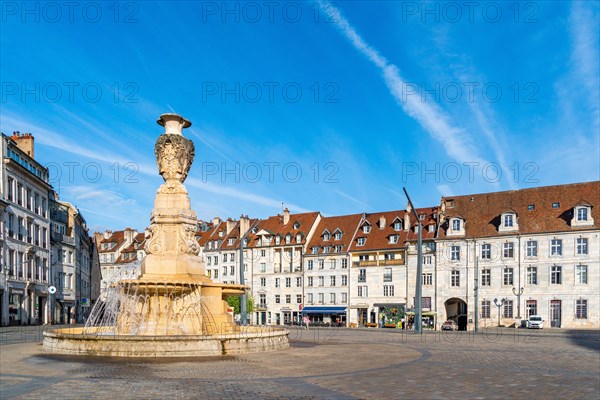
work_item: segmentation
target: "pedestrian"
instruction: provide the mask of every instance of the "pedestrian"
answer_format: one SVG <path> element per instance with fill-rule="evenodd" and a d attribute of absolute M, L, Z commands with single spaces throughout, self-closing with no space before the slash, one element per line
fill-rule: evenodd
<path fill-rule="evenodd" d="M 305 316 L 303 319 L 303 321 L 305 325 L 305 329 L 308 330 L 309 328 L 309 326 L 310 320 L 308 316 Z"/>

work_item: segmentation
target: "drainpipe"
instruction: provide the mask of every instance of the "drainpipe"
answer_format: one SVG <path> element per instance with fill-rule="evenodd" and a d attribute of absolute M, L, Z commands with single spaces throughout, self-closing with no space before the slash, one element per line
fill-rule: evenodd
<path fill-rule="evenodd" d="M 478 299 L 479 282 L 478 259 L 477 244 L 476 239 L 473 240 L 474 250 L 474 263 L 475 267 L 474 286 L 474 307 L 475 311 L 474 320 L 474 332 L 477 333 L 478 331 L 479 316 Z"/>

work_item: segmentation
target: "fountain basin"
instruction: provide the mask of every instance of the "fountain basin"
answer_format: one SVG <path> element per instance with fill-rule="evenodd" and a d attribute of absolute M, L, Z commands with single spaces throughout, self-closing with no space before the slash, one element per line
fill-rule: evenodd
<path fill-rule="evenodd" d="M 109 332 L 94 332 L 87 328 L 68 328 L 45 331 L 43 343 L 44 348 L 53 352 L 61 354 L 103 356 L 124 357 L 193 357 L 231 355 L 278 350 L 289 347 L 288 337 L 289 333 L 286 329 L 279 328 L 252 326 L 241 326 L 239 332 L 209 335 L 181 335 L 147 336 L 114 335 Z"/>

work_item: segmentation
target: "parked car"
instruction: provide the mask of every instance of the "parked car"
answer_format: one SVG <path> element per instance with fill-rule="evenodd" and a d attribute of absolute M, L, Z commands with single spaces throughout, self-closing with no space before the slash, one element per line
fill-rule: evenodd
<path fill-rule="evenodd" d="M 543 322 L 544 322 L 541 316 L 537 315 L 531 315 L 527 320 L 527 328 L 530 329 L 543 329 Z"/>
<path fill-rule="evenodd" d="M 458 329 L 458 326 L 455 321 L 451 320 L 446 320 L 442 325 L 441 329 L 444 330 L 449 330 L 454 331 Z"/>

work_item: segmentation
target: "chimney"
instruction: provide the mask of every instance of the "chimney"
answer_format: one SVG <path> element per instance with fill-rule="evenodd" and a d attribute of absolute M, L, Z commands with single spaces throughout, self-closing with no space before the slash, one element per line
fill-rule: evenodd
<path fill-rule="evenodd" d="M 410 213 L 408 209 L 410 209 L 410 206 L 408 206 L 404 216 L 404 231 L 408 231 L 410 228 Z"/>
<path fill-rule="evenodd" d="M 228 218 L 226 222 L 226 231 L 228 235 L 231 231 L 232 231 L 236 224 L 236 221 L 235 221 L 230 218 Z"/>
<path fill-rule="evenodd" d="M 287 207 L 284 209 L 283 216 L 283 225 L 287 225 L 290 219 L 290 213 L 288 208 Z"/>
<path fill-rule="evenodd" d="M 218 216 L 216 217 L 214 217 L 212 223 L 213 221 L 213 224 L 215 228 L 220 224 L 221 220 Z"/>
<path fill-rule="evenodd" d="M 380 216 L 379 223 L 379 227 L 380 229 L 384 229 L 386 225 L 386 219 L 383 214 Z"/>
<path fill-rule="evenodd" d="M 240 236 L 241 237 L 249 230 L 250 226 L 250 221 L 248 217 L 249 216 L 241 215 L 239 220 L 239 224 Z"/>
<path fill-rule="evenodd" d="M 126 228 L 124 232 L 124 238 L 127 244 L 128 243 L 132 243 L 134 238 L 137 234 L 137 231 L 130 228 Z"/>
<path fill-rule="evenodd" d="M 34 136 L 30 133 L 26 133 L 22 134 L 18 131 L 14 131 L 11 139 L 16 142 L 18 148 L 25 153 L 34 160 Z"/>
<path fill-rule="evenodd" d="M 110 230 L 106 230 L 103 235 L 103 236 L 105 240 L 109 239 L 112 234 L 112 231 Z"/>

